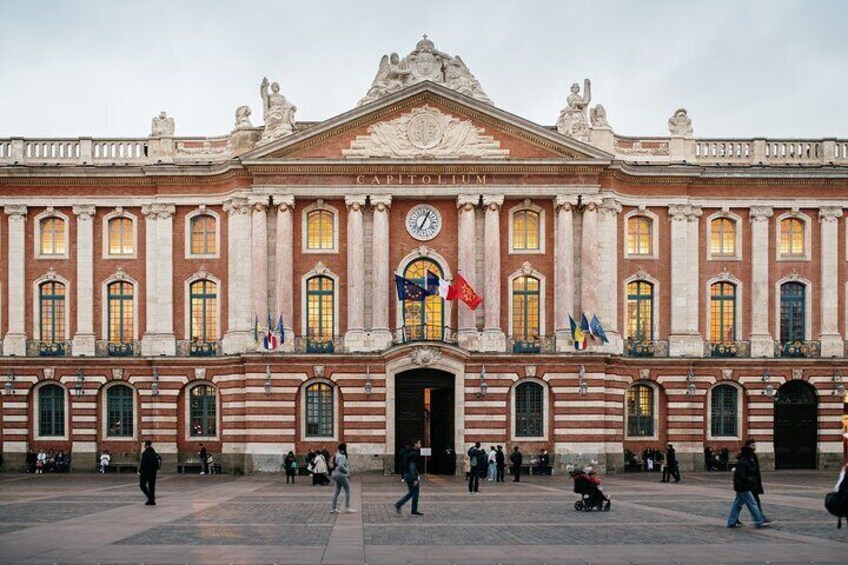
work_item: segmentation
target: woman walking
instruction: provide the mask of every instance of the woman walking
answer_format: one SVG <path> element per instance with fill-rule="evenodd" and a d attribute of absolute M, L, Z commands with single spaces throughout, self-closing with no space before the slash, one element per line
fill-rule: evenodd
<path fill-rule="evenodd" d="M 335 482 L 335 488 L 332 500 L 331 513 L 338 513 L 337 504 L 338 498 L 342 488 L 345 492 L 345 513 L 352 513 L 356 511 L 350 507 L 350 498 L 351 494 L 350 483 L 350 469 L 346 451 L 346 443 L 341 443 L 338 447 L 337 451 L 334 457 L 334 468 L 332 474 L 332 478 Z"/>
<path fill-rule="evenodd" d="M 329 479 L 327 477 L 328 468 L 327 467 L 327 463 L 324 457 L 320 452 L 316 452 L 312 464 L 313 482 L 313 486 L 318 485 L 324 486 L 329 483 Z"/>
<path fill-rule="evenodd" d="M 296 457 L 293 452 L 294 451 L 289 451 L 284 460 L 284 468 L 286 476 L 286 484 L 288 484 L 291 479 L 291 484 L 295 484 L 295 479 L 297 468 L 297 464 Z"/>

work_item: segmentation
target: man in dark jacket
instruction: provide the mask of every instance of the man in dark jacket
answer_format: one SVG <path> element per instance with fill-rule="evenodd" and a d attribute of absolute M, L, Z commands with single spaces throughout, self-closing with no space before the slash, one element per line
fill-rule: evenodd
<path fill-rule="evenodd" d="M 679 483 L 681 479 L 680 476 L 678 464 L 676 458 L 676 452 L 672 444 L 669 443 L 667 447 L 666 456 L 666 462 L 661 482 L 669 482 L 670 478 L 674 477 L 676 483 Z"/>
<path fill-rule="evenodd" d="M 485 476 L 488 463 L 488 456 L 481 446 L 481 442 L 477 442 L 470 448 L 467 453 L 471 467 L 469 475 L 468 489 L 470 494 L 479 492 L 479 480 L 481 476 Z"/>
<path fill-rule="evenodd" d="M 536 475 L 550 475 L 550 457 L 545 449 L 540 449 L 537 467 L 536 471 Z"/>
<path fill-rule="evenodd" d="M 207 474 L 208 470 L 208 453 L 206 447 L 201 442 L 199 453 L 199 458 L 201 466 L 200 474 L 203 475 Z"/>
<path fill-rule="evenodd" d="M 760 495 L 764 493 L 760 468 L 758 458 L 756 452 L 756 441 L 753 439 L 749 439 L 745 442 L 745 446 L 751 448 L 752 453 L 752 457 L 755 467 L 754 477 L 755 483 L 753 490 L 751 491 L 759 509 L 763 513 Z"/>
<path fill-rule="evenodd" d="M 421 440 L 416 440 L 412 446 L 405 446 L 401 452 L 402 462 L 401 468 L 403 475 L 403 479 L 408 488 L 408 493 L 403 497 L 394 505 L 397 513 L 400 514 L 401 508 L 408 500 L 412 500 L 411 514 L 417 516 L 424 515 L 418 511 L 418 504 L 420 485 L 420 478 L 417 467 L 418 454 L 421 447 Z"/>
<path fill-rule="evenodd" d="M 496 451 L 496 471 L 497 469 L 496 478 L 497 482 L 504 482 L 505 459 L 505 455 L 501 445 L 498 445 Z"/>
<path fill-rule="evenodd" d="M 142 492 L 146 495 L 147 499 L 146 505 L 155 505 L 155 486 L 157 473 L 161 465 L 161 458 L 155 451 L 150 440 L 144 441 L 144 448 L 138 470 L 138 475 L 140 480 L 139 485 Z"/>
<path fill-rule="evenodd" d="M 521 468 L 523 461 L 523 456 L 518 446 L 514 446 L 513 452 L 510 456 L 511 467 L 513 476 L 513 482 L 520 482 L 520 478 Z"/>
<path fill-rule="evenodd" d="M 734 488 L 736 495 L 727 522 L 727 528 L 736 528 L 742 526 L 738 518 L 743 504 L 747 507 L 752 516 L 757 527 L 767 527 L 773 524 L 773 520 L 767 520 L 756 504 L 752 492 L 755 486 L 756 466 L 753 456 L 754 452 L 750 447 L 744 446 L 740 454 L 734 474 Z"/>

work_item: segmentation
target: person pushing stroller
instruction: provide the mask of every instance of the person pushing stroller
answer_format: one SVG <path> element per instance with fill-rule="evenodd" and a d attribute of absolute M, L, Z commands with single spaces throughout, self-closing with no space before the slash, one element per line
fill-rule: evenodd
<path fill-rule="evenodd" d="M 596 509 L 598 510 L 609 511 L 611 507 L 611 500 L 603 492 L 600 486 L 601 482 L 592 467 L 587 467 L 585 470 L 575 467 L 568 472 L 574 481 L 574 492 L 582 495 L 581 500 L 575 502 L 575 510 L 580 511 L 582 510 L 589 511 Z"/>

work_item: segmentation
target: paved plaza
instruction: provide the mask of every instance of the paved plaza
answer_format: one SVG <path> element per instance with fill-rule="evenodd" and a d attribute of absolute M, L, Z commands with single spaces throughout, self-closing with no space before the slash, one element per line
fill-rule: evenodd
<path fill-rule="evenodd" d="M 731 474 L 689 474 L 681 484 L 659 484 L 659 475 L 624 475 L 604 477 L 605 488 L 613 497 L 612 512 L 577 513 L 572 506 L 577 497 L 566 477 L 527 477 L 519 484 L 482 482 L 480 495 L 468 495 L 465 482 L 458 478 L 432 477 L 423 485 L 420 509 L 425 516 L 397 515 L 391 505 L 405 490 L 396 477 L 360 476 L 353 481 L 355 514 L 333 514 L 329 512 L 330 487 L 312 487 L 307 477 L 289 487 L 280 476 L 159 476 L 157 507 L 145 506 L 133 475 L 0 475 L 0 563 L 430 563 L 845 563 L 848 555 L 848 529 L 836 530 L 836 520 L 823 509 L 823 496 L 836 480 L 833 472 L 778 472 L 766 474 L 766 513 L 780 523 L 772 529 L 727 529 L 724 524 L 731 500 Z M 750 516 L 743 510 L 742 520 L 750 523 Z"/>

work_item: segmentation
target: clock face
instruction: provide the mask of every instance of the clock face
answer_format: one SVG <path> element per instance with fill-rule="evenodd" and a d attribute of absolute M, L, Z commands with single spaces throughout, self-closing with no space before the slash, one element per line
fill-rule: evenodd
<path fill-rule="evenodd" d="M 442 219 L 437 209 L 428 205 L 417 205 L 411 209 L 407 216 L 406 225 L 408 232 L 415 238 L 422 241 L 433 239 L 440 232 L 442 225 Z"/>

